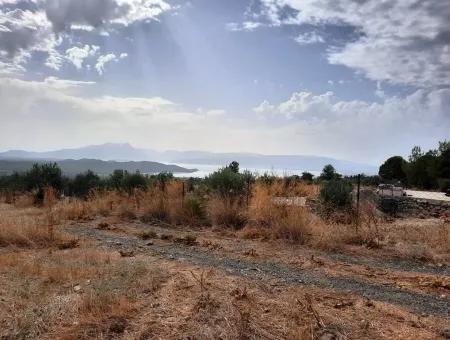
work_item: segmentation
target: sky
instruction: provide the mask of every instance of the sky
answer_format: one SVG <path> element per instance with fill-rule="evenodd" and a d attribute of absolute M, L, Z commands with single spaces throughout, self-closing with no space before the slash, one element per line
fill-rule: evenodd
<path fill-rule="evenodd" d="M 159 150 L 200 150 L 220 152 L 253 152 L 267 154 L 297 154 L 326 156 L 375 164 L 393 155 L 408 155 L 414 144 L 426 149 L 435 148 L 439 140 L 450 139 L 450 2 L 430 0 L 153 0 L 0 0 L 0 150 L 19 149 L 39 151 L 106 143 L 130 143 L 134 146 Z"/>

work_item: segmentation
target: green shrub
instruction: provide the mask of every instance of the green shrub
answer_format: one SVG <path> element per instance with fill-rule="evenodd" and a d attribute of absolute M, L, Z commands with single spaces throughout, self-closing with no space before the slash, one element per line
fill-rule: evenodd
<path fill-rule="evenodd" d="M 35 191 L 35 198 L 34 196 L 35 203 L 40 204 L 44 201 L 44 190 L 47 186 L 53 188 L 56 192 L 60 193 L 63 187 L 63 181 L 62 172 L 59 166 L 55 163 L 49 163 L 47 164 L 34 164 L 32 168 L 24 174 L 24 181 L 25 187 L 27 191 Z"/>
<path fill-rule="evenodd" d="M 221 197 L 236 197 L 244 194 L 246 189 L 246 179 L 241 173 L 237 173 L 232 169 L 228 167 L 217 170 L 206 178 L 206 182 L 209 188 L 217 195 Z"/>
<path fill-rule="evenodd" d="M 191 196 L 189 196 L 184 199 L 183 206 L 183 211 L 186 216 L 193 221 L 202 222 L 206 221 L 206 213 L 204 205 L 204 201 L 203 203 L 202 200 L 197 197 Z"/>
<path fill-rule="evenodd" d="M 351 200 L 352 184 L 345 180 L 337 180 L 333 180 L 322 183 L 320 194 L 320 199 L 323 204 L 328 208 L 336 209 L 340 209 L 347 208 L 351 206 Z"/>
<path fill-rule="evenodd" d="M 99 176 L 90 170 L 89 169 L 86 173 L 77 175 L 73 180 L 68 182 L 69 190 L 69 194 L 72 196 L 76 196 L 82 198 L 87 198 L 91 191 L 95 189 L 100 188 L 103 184 L 103 183 Z"/>
<path fill-rule="evenodd" d="M 147 176 L 143 175 L 139 172 L 134 173 L 130 173 L 124 170 L 115 170 L 109 177 L 107 181 L 108 186 L 113 189 L 125 191 L 130 194 L 134 191 L 133 190 L 138 188 L 143 189 L 147 188 L 149 181 Z"/>

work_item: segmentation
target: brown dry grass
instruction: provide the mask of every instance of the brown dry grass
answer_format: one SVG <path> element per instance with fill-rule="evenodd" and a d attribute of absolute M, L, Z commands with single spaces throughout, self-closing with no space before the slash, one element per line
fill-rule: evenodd
<path fill-rule="evenodd" d="M 450 222 L 442 220 L 427 220 L 407 219 L 388 226 L 384 226 L 383 231 L 385 235 L 385 243 L 393 248 L 400 256 L 420 260 L 450 263 Z"/>
<path fill-rule="evenodd" d="M 88 248 L 49 252 L 43 251 L 11 252 L 0 254 L 0 283 L 12 285 L 11 289 L 2 291 L 7 301 L 15 301 L 0 312 L 0 335 L 15 339 L 40 338 L 45 334 L 45 338 L 76 339 L 108 338 L 116 334 L 123 333 L 127 320 L 137 309 L 140 297 L 153 293 L 165 279 L 165 274 L 159 267 L 136 258 L 124 259 L 117 253 Z"/>
<path fill-rule="evenodd" d="M 355 221 L 355 216 L 348 214 L 339 219 L 324 221 L 307 208 L 283 206 L 278 206 L 272 202 L 274 197 L 287 197 L 298 196 L 316 198 L 318 186 L 299 182 L 287 182 L 283 180 L 278 180 L 271 184 L 258 183 L 254 185 L 248 208 L 245 199 L 225 199 L 216 197 L 202 198 L 188 193 L 183 199 L 183 189 L 181 181 L 172 181 L 166 184 L 164 192 L 158 185 L 144 190 L 137 190 L 129 194 L 113 191 L 93 192 L 86 201 L 74 199 L 56 200 L 52 192 L 46 193 L 43 207 L 39 210 L 30 207 L 32 203 L 31 196 L 27 195 L 16 197 L 16 207 L 24 207 L 24 215 L 11 220 L 4 216 L 6 211 L 0 211 L 0 244 L 24 247 L 44 247 L 48 244 L 71 243 L 54 226 L 72 220 L 90 220 L 99 216 L 106 217 L 111 225 L 140 218 L 145 222 L 160 221 L 170 224 L 189 226 L 206 225 L 210 224 L 240 229 L 245 226 L 239 235 L 245 238 L 278 238 L 327 250 L 344 250 L 348 247 L 359 246 L 366 248 L 384 248 L 401 257 L 434 261 L 448 261 L 450 231 L 447 223 L 430 226 L 417 226 L 418 222 L 398 227 L 377 217 L 374 206 L 362 204 L 360 219 Z M 37 212 L 36 217 L 27 215 L 30 211 Z"/>
<path fill-rule="evenodd" d="M 444 321 L 425 318 L 420 328 L 415 328 L 416 317 L 392 306 L 385 307 L 380 303 L 368 304 L 364 299 L 309 287 L 289 287 L 262 281 L 256 283 L 215 270 L 203 271 L 184 262 L 166 261 L 148 256 L 123 258 L 116 252 L 88 248 L 82 243 L 78 249 L 58 250 L 52 244 L 43 242 L 41 248 L 18 249 L 13 247 L 1 249 L 0 258 L 0 336 L 16 339 L 40 338 L 63 339 L 151 338 L 254 339 L 266 338 L 287 339 L 319 338 L 346 335 L 350 338 L 410 338 L 412 334 L 425 339 L 435 337 Z M 255 195 L 249 212 L 257 229 L 270 237 L 284 238 L 301 243 L 306 234 L 306 242 L 313 246 L 321 236 L 325 243 L 340 242 L 344 245 L 358 243 L 349 239 L 336 237 L 341 228 L 351 236 L 356 232 L 353 225 L 326 225 L 303 209 L 269 206 L 270 193 Z M 448 251 L 449 225 L 415 221 L 384 225 L 376 220 L 381 247 L 396 246 L 401 241 L 408 245 L 422 240 L 441 252 Z M 16 227 L 24 222 L 46 225 L 48 207 L 19 209 L 11 206 L 0 206 L 0 221 L 12 221 Z M 134 196 L 127 197 L 118 195 L 108 213 L 116 217 L 124 201 L 132 211 L 138 213 L 147 207 L 142 199 L 138 205 Z M 83 218 L 100 214 L 108 199 L 100 198 L 101 203 L 89 209 L 89 202 L 82 202 L 88 209 Z M 363 236 L 367 227 L 373 229 L 373 220 L 364 214 L 359 229 Z M 61 212 L 62 219 L 70 217 L 70 202 L 65 202 Z M 352 304 L 339 310 L 333 306 L 351 299 Z M 418 228 L 416 237 L 407 232 L 412 227 Z M 293 247 L 295 256 L 302 247 Z M 61 202 L 57 202 L 51 207 L 52 212 Z M 435 233 L 426 231 L 435 226 Z M 185 236 L 183 242 L 194 239 Z"/>
<path fill-rule="evenodd" d="M 236 198 L 230 197 L 223 198 L 221 197 L 214 197 L 209 199 L 207 206 L 207 214 L 213 225 L 218 226 L 232 228 L 236 229 L 240 229 L 245 226 L 247 219 L 247 214 L 245 204 L 240 200 Z"/>
<path fill-rule="evenodd" d="M 31 248 L 64 247 L 77 246 L 74 238 L 56 228 L 52 225 L 48 224 L 44 214 L 40 210 L 33 208 L 22 209 L 18 211 L 11 211 L 7 205 L 0 209 L 0 247 L 11 246 Z"/>
<path fill-rule="evenodd" d="M 248 210 L 248 216 L 249 222 L 246 228 L 242 233 L 242 237 L 262 236 L 268 238 L 274 237 L 275 238 L 285 239 L 297 243 L 304 243 L 315 235 L 321 232 L 323 226 L 321 220 L 313 215 L 306 207 L 288 206 L 281 206 L 273 203 L 273 198 L 279 196 L 301 195 L 303 198 L 307 195 L 312 194 L 313 186 L 300 183 L 292 186 L 287 186 L 282 182 L 276 182 L 271 185 L 259 185 L 255 186 L 252 197 L 251 203 Z"/>

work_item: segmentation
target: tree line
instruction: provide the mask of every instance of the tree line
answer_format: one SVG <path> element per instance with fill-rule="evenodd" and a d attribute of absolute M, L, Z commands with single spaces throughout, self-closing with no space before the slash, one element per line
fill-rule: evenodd
<path fill-rule="evenodd" d="M 381 166 L 379 170 L 379 175 L 384 182 L 391 183 L 400 183 L 405 186 L 419 189 L 434 190 L 439 189 L 443 191 L 450 190 L 450 142 L 446 140 L 439 143 L 437 148 L 424 152 L 419 146 L 415 146 L 412 150 L 407 160 L 400 156 L 393 156 L 386 160 Z"/>
<path fill-rule="evenodd" d="M 59 195 L 87 198 L 92 190 L 113 189 L 130 193 L 137 188 L 145 188 L 155 182 L 164 182 L 174 177 L 173 174 L 164 172 L 157 175 L 144 175 L 138 172 L 132 173 L 125 170 L 116 170 L 110 175 L 106 177 L 101 177 L 89 169 L 84 173 L 79 174 L 72 178 L 64 176 L 60 167 L 55 163 L 45 163 L 43 164 L 35 164 L 28 171 L 20 173 L 16 172 L 11 175 L 0 177 L 0 192 L 14 194 L 28 192 L 34 193 L 36 203 L 42 202 L 45 188 L 50 187 L 54 189 Z"/>

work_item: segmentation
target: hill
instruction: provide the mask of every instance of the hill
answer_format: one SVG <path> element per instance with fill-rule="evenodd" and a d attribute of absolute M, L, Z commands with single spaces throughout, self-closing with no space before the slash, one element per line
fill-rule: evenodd
<path fill-rule="evenodd" d="M 188 173 L 195 172 L 197 169 L 188 169 L 175 165 L 169 165 L 156 162 L 143 161 L 141 162 L 129 162 L 107 161 L 92 159 L 82 159 L 78 160 L 68 159 L 66 160 L 57 160 L 55 161 L 60 167 L 66 176 L 71 176 L 91 170 L 100 175 L 108 175 L 117 169 L 126 170 L 133 173 L 138 171 L 144 174 L 155 174 L 163 172 L 180 173 Z M 48 160 L 40 159 L 34 160 L 28 159 L 24 160 L 18 159 L 12 160 L 0 159 L 0 174 L 10 174 L 14 172 L 23 172 L 31 168 L 34 163 L 41 163 L 48 162 Z"/>

